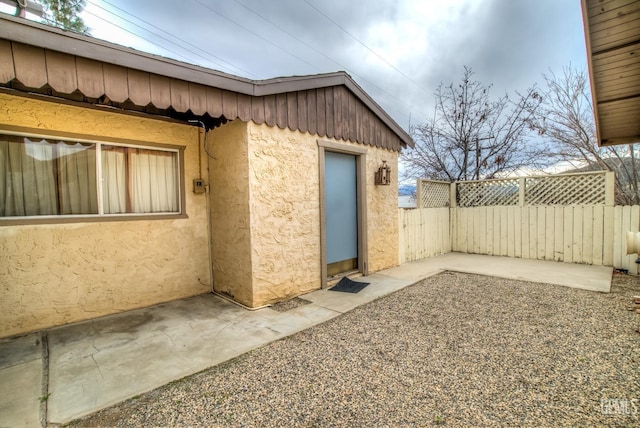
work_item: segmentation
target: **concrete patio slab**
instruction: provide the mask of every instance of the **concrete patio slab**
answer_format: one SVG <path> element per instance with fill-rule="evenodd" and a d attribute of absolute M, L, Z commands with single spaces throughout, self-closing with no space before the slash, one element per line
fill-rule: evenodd
<path fill-rule="evenodd" d="M 542 283 L 565 286 L 587 290 L 608 293 L 610 290 L 613 267 L 587 265 L 504 257 L 456 253 L 449 253 L 442 256 L 416 261 L 385 271 L 385 274 L 412 279 L 419 279 L 420 272 L 434 272 L 446 270 Z"/>
<path fill-rule="evenodd" d="M 310 301 L 316 305 L 322 307 L 341 313 L 346 312 L 364 304 L 404 288 L 416 282 L 403 279 L 399 279 L 382 273 L 378 273 L 363 277 L 355 278 L 354 281 L 361 282 L 367 282 L 371 284 L 355 294 L 351 293 L 338 292 L 327 289 L 315 291 L 301 297 L 306 300 Z"/>
<path fill-rule="evenodd" d="M 30 334 L 15 339 L 0 341 L 0 427 L 40 427 L 40 397 L 43 397 L 42 386 L 43 372 L 42 349 L 39 334 Z"/>
<path fill-rule="evenodd" d="M 212 294 L 205 295 L 48 330 L 48 383 L 47 422 L 61 424 L 218 364 L 273 341 L 326 321 L 352 309 L 403 288 L 444 270 L 451 270 L 561 285 L 603 292 L 609 292 L 613 268 L 487 256 L 452 253 L 443 256 L 414 262 L 356 279 L 371 284 L 356 294 L 319 290 L 300 297 L 311 302 L 282 313 L 270 308 L 249 311 Z M 37 333 L 0 342 L 0 426 L 39 426 L 43 371 L 43 350 Z"/>
<path fill-rule="evenodd" d="M 214 295 L 209 294 L 54 329 L 49 332 L 50 358 L 50 372 L 49 387 L 53 392 L 49 401 L 48 418 L 51 423 L 63 423 L 172 381 L 208 368 L 258 347 L 340 314 L 320 307 L 299 308 L 296 312 L 281 314 L 269 308 L 257 311 L 248 311 Z"/>

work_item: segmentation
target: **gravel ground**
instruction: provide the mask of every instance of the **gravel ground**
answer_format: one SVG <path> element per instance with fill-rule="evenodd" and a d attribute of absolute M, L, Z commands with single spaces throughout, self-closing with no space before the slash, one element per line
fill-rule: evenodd
<path fill-rule="evenodd" d="M 631 296 L 640 294 L 640 279 L 616 274 L 611 295 L 541 284 L 446 272 L 356 309 L 337 318 L 244 355 L 220 365 L 74 422 L 71 426 L 253 426 L 257 427 L 324 426 L 340 427 L 369 426 L 640 426 L 639 332 L 640 315 L 634 312 Z"/>

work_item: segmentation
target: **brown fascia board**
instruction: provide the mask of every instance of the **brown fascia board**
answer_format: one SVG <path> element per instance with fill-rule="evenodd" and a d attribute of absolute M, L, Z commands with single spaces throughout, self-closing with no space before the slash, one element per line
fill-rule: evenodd
<path fill-rule="evenodd" d="M 408 145 L 413 147 L 414 143 L 410 136 L 344 71 L 306 76 L 281 77 L 262 80 L 253 80 L 143 52 L 76 33 L 0 13 L 0 38 L 86 58 L 182 80 L 253 96 L 259 96 L 344 85 L 369 108 Z"/>
<path fill-rule="evenodd" d="M 254 81 L 256 88 L 253 95 L 258 96 L 269 95 L 286 92 L 298 91 L 344 85 L 362 102 L 372 111 L 393 131 L 407 144 L 411 147 L 415 145 L 408 133 L 403 129 L 351 78 L 349 74 L 343 71 L 338 72 L 304 76 L 281 77 L 259 81 Z"/>
<path fill-rule="evenodd" d="M 184 63 L 156 55 L 141 52 L 136 50 L 83 35 L 4 14 L 0 14 L 0 38 L 95 60 L 187 81 L 220 88 L 249 95 L 252 93 L 253 84 L 251 80 L 198 66 Z"/>
<path fill-rule="evenodd" d="M 589 77 L 591 91 L 592 105 L 593 106 L 592 110 L 594 118 L 594 122 L 596 127 L 596 139 L 598 146 L 604 145 L 603 139 L 601 135 L 601 128 L 599 119 L 598 102 L 593 67 L 593 55 L 591 43 L 591 27 L 588 12 L 588 4 L 587 0 L 581 0 L 583 22 L 585 42 L 587 62 L 587 66 Z"/>

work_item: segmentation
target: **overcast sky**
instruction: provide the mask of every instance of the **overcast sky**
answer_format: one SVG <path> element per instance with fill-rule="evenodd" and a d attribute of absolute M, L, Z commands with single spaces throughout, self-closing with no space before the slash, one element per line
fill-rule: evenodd
<path fill-rule="evenodd" d="M 586 69 L 585 46 L 579 0 L 257 0 L 87 0 L 87 7 L 82 15 L 93 36 L 138 49 L 253 79 L 263 79 L 281 76 L 313 74 L 345 70 L 405 129 L 432 113 L 434 92 L 440 83 L 447 84 L 459 80 L 465 65 L 472 67 L 479 81 L 493 84 L 494 95 L 522 90 L 541 80 L 541 74 L 551 71 L 559 72 L 569 64 Z"/>

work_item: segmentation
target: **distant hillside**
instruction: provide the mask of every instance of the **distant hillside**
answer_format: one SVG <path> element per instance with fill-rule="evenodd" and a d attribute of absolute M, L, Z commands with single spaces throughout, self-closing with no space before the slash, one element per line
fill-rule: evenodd
<path fill-rule="evenodd" d="M 414 185 L 399 185 L 398 190 L 398 195 L 401 196 L 410 196 L 415 194 L 416 192 L 416 186 Z"/>

